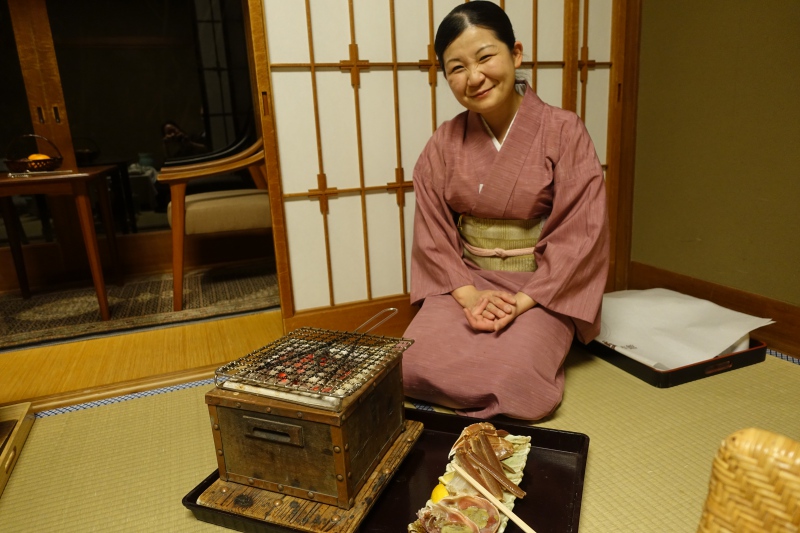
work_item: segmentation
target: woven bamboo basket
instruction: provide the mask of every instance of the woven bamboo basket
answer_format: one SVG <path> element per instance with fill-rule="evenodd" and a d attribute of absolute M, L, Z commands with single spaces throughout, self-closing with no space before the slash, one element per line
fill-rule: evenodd
<path fill-rule="evenodd" d="M 758 429 L 751 428 L 738 431 L 723 441 L 713 462 L 708 494 L 697 533 L 742 532 L 797 533 L 800 529 L 800 443 L 785 436 Z"/>

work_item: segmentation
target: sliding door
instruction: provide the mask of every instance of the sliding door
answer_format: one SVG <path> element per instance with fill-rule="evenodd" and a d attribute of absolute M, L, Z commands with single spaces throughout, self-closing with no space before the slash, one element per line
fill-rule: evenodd
<path fill-rule="evenodd" d="M 432 45 L 437 25 L 459 0 L 263 0 L 271 113 L 268 120 L 275 160 L 268 177 L 282 207 L 275 246 L 284 267 L 280 272 L 282 305 L 287 331 L 302 325 L 354 329 L 362 318 L 391 305 L 401 310 L 393 332 L 401 332 L 413 314 L 408 301 L 414 201 L 412 173 L 418 155 L 437 126 L 462 111 L 438 68 Z M 610 0 L 506 0 L 498 4 L 508 12 L 524 51 L 522 73 L 545 102 L 578 112 L 591 133 L 608 178 L 616 176 L 608 166 L 608 135 L 614 135 L 610 104 L 614 69 L 613 53 L 614 13 L 621 3 Z"/>

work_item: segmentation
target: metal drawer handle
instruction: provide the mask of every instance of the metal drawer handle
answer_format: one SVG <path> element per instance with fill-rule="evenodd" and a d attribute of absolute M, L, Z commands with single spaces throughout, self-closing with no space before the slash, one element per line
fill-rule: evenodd
<path fill-rule="evenodd" d="M 706 368 L 704 372 L 706 375 L 710 375 L 730 369 L 732 367 L 732 363 L 729 359 L 728 361 L 724 361 L 710 366 Z"/>
<path fill-rule="evenodd" d="M 254 417 L 244 416 L 244 418 L 247 423 L 247 436 L 253 438 L 261 440 L 300 447 L 304 447 L 303 428 L 300 426 L 266 420 Z"/>

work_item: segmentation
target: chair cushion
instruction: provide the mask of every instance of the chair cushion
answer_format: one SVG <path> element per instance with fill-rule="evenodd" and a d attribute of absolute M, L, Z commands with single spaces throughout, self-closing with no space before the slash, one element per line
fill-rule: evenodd
<path fill-rule="evenodd" d="M 270 228 L 271 222 L 269 198 L 266 190 L 247 189 L 245 190 L 231 190 L 210 192 L 187 195 L 185 203 L 186 212 L 185 221 L 185 234 L 208 233 Z M 172 219 L 170 202 L 167 213 L 170 224 Z"/>

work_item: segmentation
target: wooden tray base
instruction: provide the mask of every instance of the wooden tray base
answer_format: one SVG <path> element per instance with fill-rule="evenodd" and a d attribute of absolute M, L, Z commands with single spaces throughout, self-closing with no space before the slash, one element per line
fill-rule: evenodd
<path fill-rule="evenodd" d="M 0 407 L 0 496 L 2 494 L 34 422 L 34 414 L 31 409 L 31 403 L 27 402 L 18 404 Z"/>
<path fill-rule="evenodd" d="M 405 420 L 405 429 L 395 441 L 357 495 L 353 507 L 347 510 L 335 506 L 289 496 L 275 492 L 217 479 L 197 499 L 197 505 L 210 509 L 264 522 L 266 531 L 297 531 L 309 533 L 354 533 L 389 480 L 422 434 L 423 424 L 417 421 Z"/>

